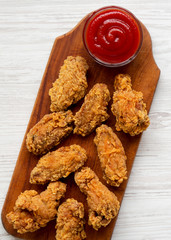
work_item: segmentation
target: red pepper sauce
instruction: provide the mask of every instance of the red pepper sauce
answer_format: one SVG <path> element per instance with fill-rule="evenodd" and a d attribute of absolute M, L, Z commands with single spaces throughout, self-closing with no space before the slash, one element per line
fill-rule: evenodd
<path fill-rule="evenodd" d="M 125 61 L 131 58 L 135 54 L 138 49 L 140 45 L 141 39 L 141 35 L 138 24 L 134 18 L 129 13 L 119 9 L 112 9 L 108 8 L 110 9 L 105 9 L 96 14 L 95 15 L 88 23 L 85 33 L 85 39 L 87 47 L 90 53 L 96 58 L 103 62 L 112 63 L 120 63 Z"/>

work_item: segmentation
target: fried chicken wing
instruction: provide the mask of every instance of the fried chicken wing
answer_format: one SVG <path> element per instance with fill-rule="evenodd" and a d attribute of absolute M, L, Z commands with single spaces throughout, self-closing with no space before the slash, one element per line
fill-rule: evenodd
<path fill-rule="evenodd" d="M 121 142 L 117 136 L 113 131 L 112 128 L 108 127 L 109 126 L 102 124 L 104 125 L 102 125 L 96 129 L 96 135 L 94 139 L 94 141 L 97 147 L 97 150 L 103 172 L 103 177 L 106 181 L 109 184 L 113 186 L 119 187 L 121 183 L 122 183 L 124 179 L 127 179 L 126 175 L 127 175 L 126 161 L 127 157 L 126 157 L 124 149 Z"/>
<path fill-rule="evenodd" d="M 70 110 L 66 112 L 61 112 L 48 114 L 43 117 L 29 132 L 27 135 L 26 144 L 28 150 L 33 153 L 37 155 L 46 153 L 47 152 L 55 146 L 59 144 L 63 138 L 67 136 L 71 133 L 73 129 L 73 124 L 72 126 L 73 120 L 73 115 L 71 111 Z"/>
<path fill-rule="evenodd" d="M 108 119 L 109 116 L 107 112 L 107 107 L 108 103 L 110 100 L 110 94 L 106 84 L 98 83 L 93 86 L 93 87 L 85 97 L 84 102 L 80 109 L 76 114 L 74 118 L 75 120 L 75 127 L 74 132 L 75 134 L 79 134 L 83 136 L 85 136 L 89 134 L 99 125 L 103 122 Z"/>
<path fill-rule="evenodd" d="M 113 103 L 111 109 L 113 114 L 116 118 L 116 130 L 119 131 L 123 130 L 125 133 L 129 133 L 132 136 L 138 135 L 142 132 L 149 126 L 150 122 L 149 118 L 147 114 L 146 105 L 143 101 L 143 96 L 142 92 L 138 92 L 132 89 L 131 79 L 129 75 L 124 74 L 120 74 L 115 77 L 114 88 L 115 86 L 115 91 L 113 95 Z"/>
<path fill-rule="evenodd" d="M 78 145 L 74 144 L 74 145 L 62 147 L 55 151 L 51 152 L 50 152 L 42 157 L 38 162 L 35 168 L 32 170 L 30 178 L 30 183 L 35 184 L 44 184 L 48 182 L 49 181 L 56 181 L 60 178 L 64 177 L 66 178 L 70 173 L 75 171 L 79 168 L 84 165 L 84 164 L 87 159 L 86 150 Z"/>
<path fill-rule="evenodd" d="M 86 61 L 83 57 L 77 56 L 78 57 L 68 56 L 60 70 L 59 74 L 59 78 L 53 83 L 53 87 L 49 90 L 49 93 L 51 100 L 50 110 L 53 112 L 56 111 L 61 111 L 65 110 L 72 104 L 73 104 L 77 103 L 80 99 L 84 97 L 86 92 L 87 86 L 88 88 L 86 77 L 86 73 L 89 67 Z"/>
<path fill-rule="evenodd" d="M 74 199 L 70 198 L 72 199 L 67 199 L 66 202 L 63 203 L 59 206 L 57 215 L 57 219 L 56 230 L 57 228 L 56 236 L 56 240 L 81 240 L 86 238 L 86 234 L 84 230 L 84 222 L 85 224 L 84 215 L 84 208 L 83 204 Z"/>
<path fill-rule="evenodd" d="M 45 191 L 44 191 L 39 194 L 34 190 L 27 190 L 22 193 L 19 195 L 14 207 L 14 211 L 12 211 L 6 215 L 8 222 L 13 225 L 13 228 L 17 230 L 18 233 L 22 234 L 28 232 L 33 232 L 37 230 L 42 227 L 46 226 L 48 222 L 54 219 L 57 213 L 57 209 L 56 209 L 59 205 L 60 198 L 63 197 L 66 191 L 66 184 L 59 182 L 53 182 L 55 183 L 50 183 Z"/>
<path fill-rule="evenodd" d="M 118 213 L 120 206 L 120 204 L 117 198 L 114 193 L 113 193 L 104 185 L 100 182 L 98 177 L 97 176 L 94 171 L 87 167 L 83 167 L 80 171 L 75 173 L 75 181 L 76 183 L 79 187 L 82 192 L 87 195 L 87 201 L 89 209 L 89 219 L 88 224 L 93 226 L 92 227 L 96 230 L 97 230 L 102 226 L 107 226 L 111 221 Z"/>

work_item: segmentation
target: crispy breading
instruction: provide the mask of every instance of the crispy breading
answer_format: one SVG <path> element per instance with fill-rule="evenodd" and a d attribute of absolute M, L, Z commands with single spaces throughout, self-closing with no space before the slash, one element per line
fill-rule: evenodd
<path fill-rule="evenodd" d="M 34 190 L 27 190 L 22 193 L 19 195 L 14 207 L 14 211 L 12 211 L 6 215 L 8 222 L 13 225 L 13 228 L 17 230 L 18 233 L 22 234 L 28 232 L 33 232 L 37 230 L 42 227 L 46 226 L 48 222 L 54 219 L 57 213 L 57 208 L 59 205 L 60 200 L 64 195 L 66 191 L 66 184 L 59 182 L 53 182 L 55 183 L 50 183 L 45 191 L 44 191 L 39 194 Z"/>
<path fill-rule="evenodd" d="M 108 119 L 109 116 L 107 112 L 107 107 L 108 103 L 110 100 L 110 93 L 108 89 L 106 84 L 100 83 L 96 83 L 93 87 L 85 97 L 84 102 L 81 107 L 79 111 L 76 114 L 74 118 L 75 122 L 75 126 L 74 133 L 77 134 L 81 134 L 79 135 L 85 136 L 89 134 L 99 125 L 103 122 Z"/>
<path fill-rule="evenodd" d="M 78 56 L 74 57 L 72 56 L 68 56 L 60 70 L 59 74 L 59 78 L 53 83 L 53 87 L 49 90 L 49 95 L 51 99 L 51 102 L 50 109 L 52 112 L 66 110 L 71 104 L 75 104 L 76 103 L 82 98 L 85 96 L 86 90 L 88 86 L 86 78 L 86 73 L 89 67 L 86 61 L 83 57 Z"/>
<path fill-rule="evenodd" d="M 100 182 L 98 177 L 97 176 L 94 171 L 87 167 L 83 167 L 80 171 L 75 173 L 75 181 L 76 183 L 79 187 L 82 192 L 87 195 L 87 201 L 89 209 L 89 217 L 88 224 L 91 225 L 96 230 L 103 226 L 105 227 L 106 226 L 110 223 L 113 218 L 115 218 L 118 213 L 120 206 L 120 204 L 115 194 L 110 191 L 107 187 Z"/>
<path fill-rule="evenodd" d="M 47 152 L 55 146 L 56 146 L 61 142 L 63 138 L 67 136 L 71 133 L 73 129 L 73 124 L 72 126 L 73 120 L 73 116 L 72 112 L 69 110 L 65 112 L 63 112 L 53 113 L 45 115 L 29 132 L 27 135 L 26 144 L 28 150 L 33 153 L 37 155 L 43 154 Z"/>
<path fill-rule="evenodd" d="M 59 206 L 57 214 L 57 219 L 56 230 L 57 228 L 56 235 L 56 240 L 81 240 L 86 238 L 86 234 L 84 230 L 84 222 L 85 224 L 84 215 L 84 208 L 83 204 L 72 198 L 70 199 L 68 199 L 63 203 Z"/>
<path fill-rule="evenodd" d="M 102 125 L 96 129 L 96 135 L 94 139 L 94 141 L 97 147 L 97 150 L 101 165 L 103 172 L 103 177 L 106 181 L 109 184 L 113 186 L 119 187 L 121 183 L 122 183 L 124 179 L 127 179 L 127 174 L 126 161 L 127 157 L 126 157 L 124 149 L 121 142 L 117 136 L 113 131 L 112 128 L 108 127 L 109 126 L 102 124 L 104 125 Z"/>
<path fill-rule="evenodd" d="M 56 150 L 57 151 L 50 152 L 42 157 L 38 162 L 35 168 L 32 170 L 30 178 L 30 183 L 35 184 L 44 184 L 48 182 L 49 181 L 56 181 L 61 178 L 64 177 L 66 178 L 70 173 L 75 171 L 79 168 L 84 165 L 84 164 L 87 159 L 86 150 L 78 145 L 74 144 L 74 145 L 62 147 Z"/>
<path fill-rule="evenodd" d="M 143 101 L 143 96 L 142 92 L 138 92 L 132 89 L 131 79 L 129 75 L 125 74 L 118 74 L 115 78 L 114 86 L 115 90 L 114 94 L 113 95 L 113 103 L 111 108 L 112 112 L 116 118 L 116 130 L 119 131 L 123 130 L 125 133 L 129 133 L 132 136 L 138 135 L 142 132 L 149 126 L 150 122 L 149 118 L 147 114 L 146 105 Z"/>

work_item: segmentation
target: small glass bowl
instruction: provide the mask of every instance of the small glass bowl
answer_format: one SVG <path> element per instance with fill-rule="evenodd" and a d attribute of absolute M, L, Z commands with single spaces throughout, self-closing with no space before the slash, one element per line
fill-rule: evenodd
<path fill-rule="evenodd" d="M 143 39 L 143 33 L 141 25 L 138 19 L 129 11 L 123 8 L 116 6 L 106 6 L 108 7 L 101 8 L 95 11 L 89 15 L 85 23 L 83 30 L 83 42 L 86 49 L 90 56 L 98 63 L 104 66 L 111 67 L 118 67 L 123 66 L 129 63 L 133 60 L 135 59 L 141 48 Z M 86 37 L 87 33 L 87 29 L 89 24 L 97 15 L 102 14 L 107 10 L 111 10 L 116 11 L 114 10 L 119 10 L 123 13 L 132 18 L 135 22 L 140 35 L 139 40 L 139 44 L 135 52 L 128 58 L 123 61 L 117 62 L 104 61 L 97 57 L 95 53 L 92 53 L 87 43 Z"/>

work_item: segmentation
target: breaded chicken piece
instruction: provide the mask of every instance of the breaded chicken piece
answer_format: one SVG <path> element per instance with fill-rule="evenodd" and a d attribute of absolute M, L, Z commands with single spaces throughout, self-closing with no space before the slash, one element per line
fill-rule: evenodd
<path fill-rule="evenodd" d="M 107 112 L 107 107 L 108 103 L 110 100 L 110 93 L 108 89 L 106 84 L 100 83 L 96 83 L 93 87 L 85 97 L 84 102 L 81 107 L 79 111 L 76 114 L 74 118 L 75 120 L 75 126 L 74 133 L 80 135 L 85 136 L 89 134 L 99 125 L 103 122 L 108 119 L 109 116 Z"/>
<path fill-rule="evenodd" d="M 62 147 L 55 151 L 51 152 L 50 152 L 42 157 L 38 162 L 35 168 L 31 171 L 30 182 L 30 183 L 35 184 L 44 184 L 48 182 L 49 181 L 56 181 L 62 177 L 66 178 L 70 173 L 75 171 L 79 168 L 84 165 L 84 164 L 87 159 L 86 150 L 78 145 L 74 144 L 74 145 Z"/>
<path fill-rule="evenodd" d="M 27 135 L 26 144 L 28 150 L 33 153 L 37 155 L 43 154 L 47 152 L 55 146 L 59 144 L 63 138 L 67 136 L 71 133 L 73 129 L 73 124 L 72 126 L 73 120 L 73 115 L 71 111 L 69 110 L 70 111 L 63 112 L 53 113 L 45 115 L 29 132 Z"/>
<path fill-rule="evenodd" d="M 113 193 L 104 185 L 100 182 L 98 177 L 97 176 L 94 171 L 87 167 L 83 167 L 80 171 L 75 173 L 75 181 L 76 183 L 79 187 L 82 192 L 87 195 L 87 201 L 89 209 L 89 217 L 88 224 L 91 225 L 96 230 L 103 226 L 107 226 L 111 221 L 111 220 L 117 216 L 120 206 L 120 204 L 117 198 L 114 193 Z"/>
<path fill-rule="evenodd" d="M 84 222 L 85 224 L 84 215 L 84 208 L 83 204 L 72 198 L 71 199 L 67 199 L 66 202 L 63 203 L 59 206 L 57 214 L 57 219 L 56 230 L 57 228 L 56 236 L 56 240 L 81 240 L 86 238 L 86 234 L 84 230 Z"/>
<path fill-rule="evenodd" d="M 146 105 L 143 101 L 143 96 L 142 92 L 138 92 L 132 89 L 131 79 L 129 75 L 124 74 L 120 74 L 115 77 L 115 80 L 114 85 L 115 91 L 113 95 L 113 103 L 111 108 L 112 112 L 116 118 L 116 130 L 119 131 L 123 130 L 125 133 L 129 133 L 132 136 L 138 135 L 142 132 L 149 126 L 150 122 L 149 118 L 147 114 Z"/>
<path fill-rule="evenodd" d="M 74 57 L 72 56 L 68 56 L 60 70 L 59 74 L 59 78 L 53 83 L 53 87 L 49 90 L 49 95 L 51 99 L 51 102 L 50 109 L 52 112 L 57 111 L 62 111 L 67 109 L 71 104 L 75 104 L 76 103 L 82 98 L 85 96 L 86 90 L 88 86 L 86 78 L 86 73 L 89 67 L 86 61 L 83 57 L 78 56 Z"/>
<path fill-rule="evenodd" d="M 126 157 L 124 149 L 121 142 L 117 136 L 113 131 L 112 128 L 111 128 L 106 125 L 102 125 L 96 129 L 96 135 L 94 139 L 94 141 L 97 147 L 97 150 L 101 165 L 103 172 L 103 177 L 106 181 L 109 184 L 113 186 L 119 187 L 121 183 L 122 183 L 124 179 L 127 179 L 126 175 L 127 175 L 126 161 L 127 157 Z"/>
<path fill-rule="evenodd" d="M 59 182 L 53 182 L 55 183 L 50 183 L 45 191 L 44 191 L 39 194 L 34 190 L 27 190 L 22 193 L 19 195 L 14 207 L 14 211 L 12 211 L 6 215 L 8 222 L 13 225 L 13 228 L 17 230 L 18 233 L 22 234 L 28 232 L 33 232 L 37 230 L 42 227 L 46 226 L 48 222 L 54 219 L 57 213 L 57 207 L 59 206 L 59 202 L 60 200 L 64 195 L 66 191 L 66 184 Z"/>

